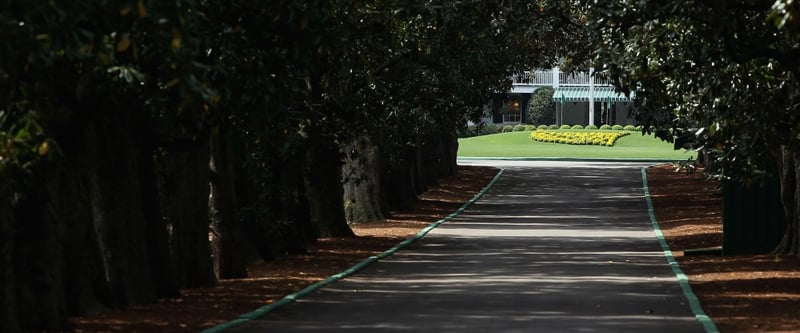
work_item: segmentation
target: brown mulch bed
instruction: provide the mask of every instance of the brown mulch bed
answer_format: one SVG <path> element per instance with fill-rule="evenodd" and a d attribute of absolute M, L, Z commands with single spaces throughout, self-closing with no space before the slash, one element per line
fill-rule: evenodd
<path fill-rule="evenodd" d="M 777 257 L 773 255 L 733 256 L 707 255 L 684 255 L 683 250 L 706 248 L 720 246 L 722 242 L 722 197 L 716 192 L 718 183 L 705 180 L 699 172 L 689 175 L 668 164 L 649 168 L 647 174 L 656 217 L 668 243 L 685 274 L 689 277 L 690 283 L 704 310 L 715 323 L 720 332 L 799 332 L 800 328 L 800 262 L 797 257 Z"/>
<path fill-rule="evenodd" d="M 350 226 L 359 237 L 321 239 L 304 255 L 293 255 L 281 260 L 254 263 L 249 268 L 249 279 L 223 280 L 219 287 L 182 290 L 180 298 L 164 299 L 154 305 L 130 307 L 124 311 L 107 311 L 91 316 L 72 319 L 76 332 L 196 332 L 234 319 L 240 315 L 254 310 L 334 274 L 338 273 L 365 259 L 388 249 L 456 210 L 477 193 L 497 174 L 497 168 L 459 165 L 457 175 L 440 181 L 438 185 L 429 189 L 411 209 L 391 213 L 391 218 L 373 223 L 358 224 Z"/>
<path fill-rule="evenodd" d="M 282 260 L 254 263 L 250 268 L 250 278 L 222 281 L 219 287 L 183 290 L 180 298 L 166 299 L 154 305 L 128 308 L 124 311 L 108 311 L 89 317 L 73 318 L 76 332 L 195 332 L 228 321 L 347 268 L 374 254 L 380 253 L 454 211 L 487 184 L 497 171 L 493 168 L 460 166 L 457 176 L 445 180 L 421 197 L 419 203 L 410 210 L 393 213 L 391 218 L 384 221 L 352 226 L 358 237 L 322 239 L 305 255 L 291 256 Z M 773 256 L 683 256 L 683 250 L 717 246 L 721 245 L 721 197 L 715 194 L 716 183 L 705 181 L 700 174 L 688 175 L 675 171 L 674 167 L 665 165 L 648 169 L 648 180 L 657 218 L 664 234 L 706 311 L 722 332 L 800 332 L 800 276 L 797 258 L 777 258 Z"/>

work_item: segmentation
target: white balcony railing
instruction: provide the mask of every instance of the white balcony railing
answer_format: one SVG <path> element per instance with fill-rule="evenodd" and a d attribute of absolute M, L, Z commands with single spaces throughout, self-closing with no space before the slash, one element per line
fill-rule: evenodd
<path fill-rule="evenodd" d="M 588 72 L 579 72 L 569 73 L 561 72 L 557 70 L 548 70 L 526 71 L 520 72 L 512 76 L 512 84 L 517 85 L 544 86 L 556 86 L 554 73 L 557 73 L 558 79 L 558 86 L 590 86 L 590 76 Z M 599 86 L 610 86 L 610 81 L 604 75 L 594 72 L 594 85 Z"/>
<path fill-rule="evenodd" d="M 549 85 L 553 85 L 553 71 L 525 71 L 516 74 L 512 76 L 513 84 L 532 85 L 542 86 Z"/>

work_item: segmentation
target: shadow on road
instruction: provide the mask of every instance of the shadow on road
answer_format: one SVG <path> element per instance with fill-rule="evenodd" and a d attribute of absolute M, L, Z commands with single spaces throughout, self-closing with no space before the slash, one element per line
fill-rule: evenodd
<path fill-rule="evenodd" d="M 310 296 L 250 324 L 239 327 L 239 331 L 302 332 L 422 332 L 703 332 L 702 326 L 696 322 L 666 261 L 650 226 L 638 167 L 511 167 L 492 190 L 460 216 L 436 229 L 421 241 L 349 278 L 329 286 Z"/>

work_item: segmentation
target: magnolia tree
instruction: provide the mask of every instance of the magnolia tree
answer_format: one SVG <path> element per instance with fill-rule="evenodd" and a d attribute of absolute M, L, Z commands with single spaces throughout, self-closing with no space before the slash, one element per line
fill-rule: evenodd
<path fill-rule="evenodd" d="M 767 3 L 742 0 L 732 1 L 719 0 L 704 2 L 616 2 L 610 3 L 586 2 L 585 17 L 594 53 L 591 59 L 614 80 L 617 87 L 626 92 L 636 90 L 634 113 L 647 128 L 668 141 L 688 133 L 695 138 L 695 147 L 707 151 L 715 159 L 713 175 L 721 179 L 732 179 L 748 184 L 756 184 L 769 175 L 779 177 L 787 225 L 785 236 L 775 253 L 800 255 L 800 187 L 798 183 L 800 173 L 800 115 L 798 111 L 798 75 L 800 71 L 800 51 L 796 26 L 796 4 L 790 1 L 776 3 L 774 7 Z"/>
<path fill-rule="evenodd" d="M 178 294 L 178 288 L 214 285 L 218 278 L 245 277 L 248 259 L 269 259 L 300 251 L 319 237 L 353 235 L 346 222 L 349 203 L 368 203 L 364 220 L 379 217 L 386 206 L 403 207 L 439 177 L 455 172 L 456 129 L 480 115 L 485 101 L 510 88 L 509 74 L 520 69 L 551 66 L 559 56 L 574 48 L 584 26 L 574 19 L 577 6 L 560 1 L 319 1 L 195 0 L 164 2 L 148 0 L 79 1 L 0 4 L 0 164 L 0 331 L 64 330 L 67 315 L 82 314 L 99 307 L 120 308 Z"/>
<path fill-rule="evenodd" d="M 369 26 L 370 35 L 358 37 L 364 30 L 352 34 L 357 43 L 346 44 L 349 48 L 343 54 L 352 66 L 344 68 L 340 82 L 348 83 L 348 90 L 336 89 L 335 101 L 358 111 L 353 121 L 360 125 L 347 150 L 348 160 L 345 205 L 349 221 L 360 222 L 373 220 L 385 215 L 387 208 L 397 208 L 408 204 L 409 198 L 422 191 L 436 178 L 454 173 L 457 144 L 455 131 L 469 119 L 477 120 L 482 116 L 483 106 L 495 94 L 507 91 L 510 87 L 509 75 L 521 68 L 548 67 L 557 61 L 557 56 L 568 51 L 571 31 L 579 31 L 580 24 L 573 23 L 571 4 L 557 1 L 532 3 L 525 1 L 482 2 L 478 1 L 454 2 L 440 1 L 401 6 L 390 2 L 376 2 L 367 10 L 356 11 L 347 17 L 360 23 L 353 26 Z"/>

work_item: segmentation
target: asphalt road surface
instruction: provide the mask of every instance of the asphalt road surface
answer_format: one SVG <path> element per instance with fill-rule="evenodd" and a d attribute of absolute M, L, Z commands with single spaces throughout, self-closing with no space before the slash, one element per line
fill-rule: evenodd
<path fill-rule="evenodd" d="M 518 161 L 462 161 L 461 164 L 501 164 L 506 170 L 494 187 L 462 214 L 441 226 L 416 243 L 352 276 L 327 286 L 308 296 L 257 319 L 236 327 L 227 332 L 704 332 L 702 325 L 695 319 L 651 227 L 642 188 L 641 163 L 530 162 Z"/>

